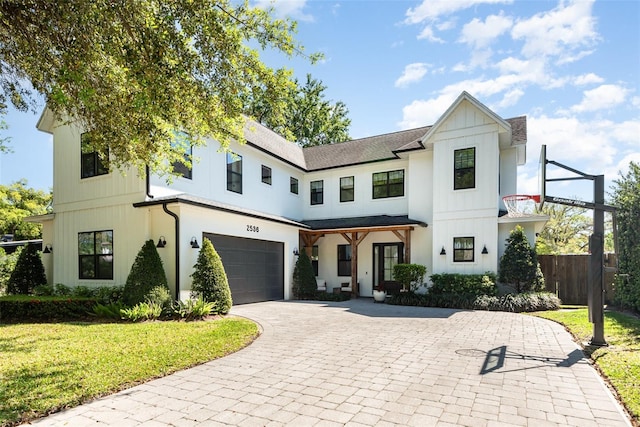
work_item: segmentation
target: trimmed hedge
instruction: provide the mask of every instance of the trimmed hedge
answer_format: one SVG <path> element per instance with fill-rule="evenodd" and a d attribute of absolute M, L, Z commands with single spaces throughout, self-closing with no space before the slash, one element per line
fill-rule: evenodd
<path fill-rule="evenodd" d="M 496 275 L 490 272 L 483 274 L 455 274 L 451 273 L 437 274 L 432 274 L 431 279 L 433 284 L 428 291 L 428 295 L 453 294 L 471 295 L 478 296 L 483 295 L 496 296 L 498 292 L 496 284 Z"/>
<path fill-rule="evenodd" d="M 510 294 L 499 297 L 487 295 L 461 294 L 450 293 L 430 294 L 423 295 L 410 292 L 404 292 L 392 297 L 387 300 L 387 304 L 398 305 L 446 308 L 473 310 L 504 311 L 509 312 L 528 312 L 552 310 L 556 310 L 560 308 L 561 300 L 555 295 L 547 292 L 533 293 Z"/>
<path fill-rule="evenodd" d="M 51 297 L 42 296 L 38 297 L 28 296 L 5 296 L 0 299 L 0 321 L 28 321 L 75 320 L 89 318 L 97 302 L 95 298 L 65 297 Z"/>

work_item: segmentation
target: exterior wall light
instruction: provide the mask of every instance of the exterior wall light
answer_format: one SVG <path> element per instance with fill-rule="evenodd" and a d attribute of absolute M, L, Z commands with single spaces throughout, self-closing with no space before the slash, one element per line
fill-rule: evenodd
<path fill-rule="evenodd" d="M 164 248 L 166 245 L 166 238 L 165 240 L 164 236 L 160 236 L 160 237 L 156 246 L 158 248 Z"/>
<path fill-rule="evenodd" d="M 299 256 L 299 251 L 297 247 L 296 246 L 293 250 L 293 255 L 295 256 Z"/>
<path fill-rule="evenodd" d="M 486 244 L 485 244 L 482 251 L 480 252 L 483 254 L 488 254 L 488 250 L 487 249 Z"/>
<path fill-rule="evenodd" d="M 444 247 L 445 246 L 443 246 L 440 252 L 440 255 L 446 255 L 446 251 Z"/>
<path fill-rule="evenodd" d="M 51 244 L 47 244 L 44 249 L 43 253 L 49 254 L 53 252 L 53 248 Z"/>
<path fill-rule="evenodd" d="M 191 239 L 190 244 L 193 249 L 197 249 L 200 248 L 200 247 L 195 236 L 194 235 Z"/>

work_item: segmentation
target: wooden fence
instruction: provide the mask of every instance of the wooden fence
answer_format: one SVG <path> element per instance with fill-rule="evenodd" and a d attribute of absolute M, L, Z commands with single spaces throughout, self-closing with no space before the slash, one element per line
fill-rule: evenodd
<path fill-rule="evenodd" d="M 589 261 L 590 255 L 585 254 L 581 255 L 538 255 L 538 259 L 545 279 L 546 290 L 557 294 L 564 304 L 579 305 L 587 305 L 588 297 L 588 289 L 587 285 Z M 613 285 L 615 272 L 613 267 L 616 265 L 616 254 L 605 254 L 605 276 L 604 280 L 605 290 L 605 303 L 612 303 L 615 295 L 615 290 Z"/>

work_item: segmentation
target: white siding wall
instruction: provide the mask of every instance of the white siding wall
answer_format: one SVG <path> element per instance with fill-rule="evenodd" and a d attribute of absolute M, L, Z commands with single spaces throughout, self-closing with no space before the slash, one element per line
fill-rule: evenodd
<path fill-rule="evenodd" d="M 500 188 L 499 201 L 501 210 L 507 210 L 501 198 L 506 195 L 517 194 L 517 152 L 516 148 L 510 148 L 508 149 L 504 149 L 500 151 Z"/>

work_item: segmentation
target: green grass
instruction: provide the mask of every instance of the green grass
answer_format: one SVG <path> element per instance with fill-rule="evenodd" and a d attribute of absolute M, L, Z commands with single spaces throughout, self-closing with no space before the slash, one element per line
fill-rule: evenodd
<path fill-rule="evenodd" d="M 212 321 L 196 322 L 94 323 L 77 323 L 0 324 L 0 425 L 4 426 L 34 418 L 67 407 L 75 406 L 90 399 L 126 388 L 130 386 L 235 352 L 252 342 L 258 334 L 257 325 L 245 319 L 225 318 Z"/>
<path fill-rule="evenodd" d="M 640 424 L 640 319 L 629 315 L 613 311 L 605 311 L 605 339 L 610 346 L 605 347 L 592 347 L 587 345 L 584 349 L 585 353 L 593 359 L 601 371 L 615 388 L 636 423 Z M 574 308 L 570 310 L 533 313 L 537 316 L 557 321 L 569 329 L 579 343 L 588 342 L 593 334 L 593 326 L 588 320 L 588 312 L 586 308 Z"/>

